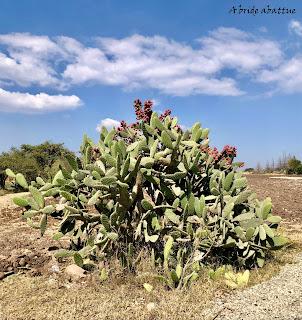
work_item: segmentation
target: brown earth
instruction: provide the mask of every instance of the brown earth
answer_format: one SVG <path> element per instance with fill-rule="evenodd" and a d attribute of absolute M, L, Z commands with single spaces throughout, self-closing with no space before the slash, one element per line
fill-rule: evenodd
<path fill-rule="evenodd" d="M 22 210 L 11 203 L 12 195 L 5 195 L 0 198 L 0 279 L 5 277 L 14 273 L 26 273 L 34 276 L 49 273 L 50 269 L 54 262 L 53 255 L 53 251 L 62 247 L 64 242 L 62 242 L 52 240 L 52 236 L 55 232 L 56 226 L 59 222 L 57 220 L 50 218 L 48 222 L 49 228 L 43 237 L 40 235 L 40 230 L 29 227 L 25 219 L 21 218 Z"/>
<path fill-rule="evenodd" d="M 275 214 L 282 216 L 285 224 L 293 226 L 296 224 L 302 225 L 302 180 L 291 180 L 272 178 L 277 176 L 273 175 L 265 175 L 249 174 L 247 178 L 251 189 L 255 191 L 260 199 L 267 197 L 271 197 L 274 206 L 273 210 Z"/>

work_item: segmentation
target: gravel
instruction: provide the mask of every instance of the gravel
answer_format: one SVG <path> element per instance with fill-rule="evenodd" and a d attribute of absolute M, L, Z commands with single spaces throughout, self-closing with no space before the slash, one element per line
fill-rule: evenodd
<path fill-rule="evenodd" d="M 296 177 L 280 176 L 275 176 L 273 177 L 268 177 L 271 179 L 278 179 L 293 180 L 302 180 L 302 177 Z"/>
<path fill-rule="evenodd" d="M 273 320 L 302 320 L 302 253 L 296 257 L 295 263 L 284 266 L 279 274 L 267 281 L 242 291 L 227 296 L 222 299 L 215 301 L 212 306 L 203 313 L 203 317 L 208 320 Z"/>

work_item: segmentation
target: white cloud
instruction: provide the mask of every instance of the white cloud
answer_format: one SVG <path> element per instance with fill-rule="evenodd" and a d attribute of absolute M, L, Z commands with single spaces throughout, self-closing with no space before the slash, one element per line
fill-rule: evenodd
<path fill-rule="evenodd" d="M 57 45 L 47 36 L 39 36 L 33 35 L 29 33 L 13 33 L 9 34 L 0 34 L 0 43 L 7 45 L 10 48 L 24 50 L 29 50 L 34 53 L 44 54 L 47 55 L 51 52 L 55 52 L 60 51 Z"/>
<path fill-rule="evenodd" d="M 19 53 L 18 57 L 12 58 L 0 52 L 0 78 L 8 84 L 15 84 L 26 87 L 33 85 L 48 86 L 54 86 L 59 85 L 59 81 L 56 77 L 55 71 L 51 69 L 48 65 L 39 61 L 35 57 L 28 55 L 22 54 L 21 56 Z"/>
<path fill-rule="evenodd" d="M 265 70 L 259 74 L 258 81 L 265 83 L 272 83 L 276 85 L 278 90 L 287 93 L 302 92 L 302 72 L 301 74 L 302 66 L 302 56 L 298 57 L 295 57 L 285 62 L 277 68 L 273 70 Z"/>
<path fill-rule="evenodd" d="M 273 41 L 255 37 L 248 33 L 232 28 L 222 28 L 222 27 L 210 33 L 210 37 L 201 38 L 200 41 L 202 45 L 202 51 L 204 55 L 216 63 L 220 70 L 227 69 L 232 69 L 240 72 L 252 74 L 258 72 L 258 70 L 264 67 L 269 67 L 278 65 L 282 59 L 282 52 L 278 43 Z"/>
<path fill-rule="evenodd" d="M 253 75 L 261 68 L 275 66 L 283 55 L 278 44 L 270 40 L 258 39 L 247 33 L 234 28 L 218 28 L 205 37 L 199 39 L 197 47 L 158 36 L 148 37 L 136 34 L 132 36 L 120 39 L 110 38 L 97 38 L 94 46 L 88 47 L 73 38 L 63 36 L 52 39 L 46 36 L 37 36 L 29 34 L 14 34 L 0 35 L 0 44 L 7 47 L 7 52 L 2 52 L 0 56 L 0 80 L 22 86 L 38 85 L 54 87 L 58 89 L 65 89 L 73 85 L 80 85 L 90 83 L 113 86 L 120 86 L 128 90 L 142 87 L 156 89 L 165 94 L 181 96 L 196 94 L 235 96 L 243 93 L 238 86 L 235 76 L 229 77 L 224 74 L 226 70 L 233 70 L 239 75 L 243 73 Z"/>
<path fill-rule="evenodd" d="M 298 93 L 302 93 L 302 56 L 300 52 L 299 46 L 296 46 L 297 53 L 292 57 L 288 58 L 284 58 L 279 65 L 273 68 L 265 68 L 258 73 L 256 80 L 261 83 L 267 84 L 271 84 L 273 86 L 273 90 L 269 92 L 269 96 L 277 92 L 282 92 L 287 94 Z M 298 35 L 302 37 L 302 25 L 299 21 L 295 20 L 291 20 L 289 24 L 289 31 Z"/>
<path fill-rule="evenodd" d="M 161 103 L 159 99 L 151 99 L 152 103 L 153 103 L 153 107 L 158 107 Z"/>
<path fill-rule="evenodd" d="M 157 89 L 164 93 L 168 94 L 181 96 L 195 94 L 228 95 L 237 95 L 242 94 L 240 90 L 236 88 L 236 82 L 232 79 L 224 78 L 218 79 L 212 76 L 219 70 L 219 66 L 216 62 L 205 56 L 201 50 L 195 50 L 191 47 L 159 36 L 149 37 L 144 37 L 139 35 L 135 35 L 121 40 L 110 38 L 99 38 L 98 41 L 100 48 L 85 48 L 73 64 L 68 65 L 63 75 L 72 82 L 77 84 L 92 81 L 109 85 L 120 85 L 128 89 L 140 87 L 144 87 Z"/>
<path fill-rule="evenodd" d="M 27 33 L 0 34 L 0 83 L 2 88 L 11 85 L 26 87 L 45 87 L 60 90 L 67 90 L 74 86 L 91 84 L 96 85 L 119 86 L 125 90 L 134 90 L 138 88 L 153 89 L 167 95 L 180 96 L 198 95 L 229 96 L 239 96 L 245 93 L 241 88 L 240 83 L 244 81 L 265 84 L 276 83 L 285 92 L 290 92 L 290 88 L 297 90 L 300 86 L 299 74 L 295 71 L 289 72 L 290 68 L 295 69 L 300 60 L 299 56 L 288 59 L 279 42 L 264 37 L 268 34 L 254 35 L 235 28 L 227 28 L 221 27 L 200 38 L 193 45 L 175 41 L 159 35 L 152 36 L 134 35 L 120 39 L 114 38 L 95 38 L 90 47 L 73 38 L 63 36 L 51 38 L 44 36 L 38 36 Z M 300 22 L 292 20 L 289 26 L 290 31 L 302 34 L 302 27 Z M 282 78 L 283 73 L 289 76 L 288 89 Z"/>
<path fill-rule="evenodd" d="M 11 34 L 0 34 L 0 45 L 4 48 L 6 52 L 0 52 L 0 79 L 12 84 L 16 84 L 20 86 L 27 87 L 34 85 L 57 87 L 62 89 L 64 85 L 60 79 L 60 76 L 55 67 L 62 59 L 68 58 L 63 49 L 59 47 L 56 43 L 46 36 L 37 36 L 26 33 L 13 33 Z"/>
<path fill-rule="evenodd" d="M 77 96 L 73 95 L 69 96 L 59 95 L 49 95 L 45 93 L 32 94 L 28 93 L 15 92 L 11 92 L 4 90 L 0 88 L 0 111 L 13 112 L 38 113 L 48 111 L 58 111 L 74 109 L 81 105 L 81 100 Z"/>
<path fill-rule="evenodd" d="M 289 24 L 289 31 L 294 33 L 298 35 L 298 36 L 302 36 L 302 25 L 299 21 L 295 20 L 291 20 Z"/>
<path fill-rule="evenodd" d="M 234 28 L 219 28 L 206 37 L 199 39 L 200 47 L 197 48 L 159 36 L 147 37 L 136 35 L 122 39 L 106 38 L 97 38 L 99 48 L 85 48 L 78 55 L 73 63 L 69 64 L 64 72 L 64 77 L 74 84 L 80 84 L 90 81 L 102 84 L 113 85 L 119 85 L 127 89 L 142 87 L 157 89 L 165 94 L 181 96 L 197 94 L 236 96 L 244 93 L 239 89 L 235 78 L 222 76 L 223 72 L 229 69 L 235 71 L 239 74 L 248 74 L 253 77 L 261 68 L 278 65 L 282 58 L 282 52 L 278 44 L 270 40 L 256 38 L 249 34 Z"/>
<path fill-rule="evenodd" d="M 96 130 L 99 132 L 101 132 L 102 127 L 106 127 L 107 129 L 111 129 L 113 127 L 118 127 L 120 125 L 120 121 L 115 120 L 110 118 L 106 118 L 106 119 L 101 120 L 99 124 L 97 125 Z"/>

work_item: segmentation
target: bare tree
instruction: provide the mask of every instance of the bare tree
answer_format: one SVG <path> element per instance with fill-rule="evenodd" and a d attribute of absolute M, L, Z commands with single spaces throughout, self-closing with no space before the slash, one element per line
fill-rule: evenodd
<path fill-rule="evenodd" d="M 272 159 L 271 166 L 271 170 L 274 171 L 275 171 L 275 163 L 274 159 Z"/>

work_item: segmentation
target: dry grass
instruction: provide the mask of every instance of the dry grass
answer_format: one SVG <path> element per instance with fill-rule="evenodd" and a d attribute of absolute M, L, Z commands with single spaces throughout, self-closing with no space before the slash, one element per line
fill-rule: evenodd
<path fill-rule="evenodd" d="M 15 276 L 2 282 L 0 293 L 0 320 L 21 319 L 59 319 L 64 320 L 79 319 L 170 319 L 200 319 L 199 313 L 218 292 L 222 293 L 219 282 L 215 283 L 206 278 L 200 280 L 187 292 L 175 291 L 168 291 L 158 284 L 151 293 L 146 292 L 138 279 L 127 279 L 127 281 L 111 282 L 101 285 L 88 283 L 84 284 L 63 284 L 47 278 L 30 278 L 23 276 Z M 154 302 L 155 306 L 154 310 L 148 311 L 147 305 Z"/>
<path fill-rule="evenodd" d="M 137 277 L 131 276 L 125 278 L 118 276 L 103 284 L 91 280 L 80 283 L 70 283 L 65 278 L 41 277 L 32 278 L 22 275 L 10 277 L 0 283 L 0 320 L 25 319 L 53 319 L 68 320 L 75 319 L 79 320 L 84 319 L 94 320 L 105 319 L 167 319 L 171 320 L 182 319 L 202 319 L 200 314 L 210 303 L 213 299 L 222 295 L 228 291 L 223 281 L 211 281 L 205 273 L 188 291 L 167 290 L 160 284 L 154 281 L 146 272 Z M 264 268 L 252 271 L 250 281 L 250 285 L 265 281 L 275 275 L 285 263 L 291 263 L 298 251 L 302 250 L 302 237 L 297 228 L 296 231 L 290 230 L 290 237 L 293 243 L 288 249 L 274 252 L 274 258 Z M 155 287 L 150 294 L 143 288 L 143 282 L 149 282 Z M 155 307 L 150 311 L 147 306 L 153 303 Z"/>

